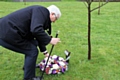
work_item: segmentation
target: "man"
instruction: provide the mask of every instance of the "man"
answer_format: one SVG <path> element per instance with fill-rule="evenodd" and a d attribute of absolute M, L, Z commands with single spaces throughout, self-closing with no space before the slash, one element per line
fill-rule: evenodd
<path fill-rule="evenodd" d="M 34 5 L 35 6 L 30 6 L 19 10 L 12 13 L 0 19 L 0 45 L 8 49 L 21 53 L 25 55 L 24 68 L 24 80 L 40 80 L 40 78 L 35 76 L 35 72 L 36 60 L 38 55 L 38 51 L 37 46 L 39 46 L 40 51 L 43 52 L 44 55 L 47 56 L 50 54 L 47 52 L 46 45 L 50 44 L 55 45 L 59 42 L 60 42 L 60 38 L 52 38 L 49 36 L 51 33 L 51 22 L 54 22 L 61 17 L 61 13 L 58 7 L 54 5 L 52 5 L 46 8 L 42 6 Z M 47 31 L 48 33 L 45 32 Z"/>

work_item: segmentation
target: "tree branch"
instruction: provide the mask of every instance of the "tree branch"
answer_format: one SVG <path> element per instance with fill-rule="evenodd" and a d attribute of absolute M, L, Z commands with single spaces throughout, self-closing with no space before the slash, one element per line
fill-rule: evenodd
<path fill-rule="evenodd" d="M 87 8 L 89 7 L 87 5 L 85 1 L 84 3 Z"/>
<path fill-rule="evenodd" d="M 103 6 L 109 2 L 107 2 L 91 10 L 91 12 Z"/>
<path fill-rule="evenodd" d="M 84 0 L 88 3 L 90 1 L 88 0 Z"/>

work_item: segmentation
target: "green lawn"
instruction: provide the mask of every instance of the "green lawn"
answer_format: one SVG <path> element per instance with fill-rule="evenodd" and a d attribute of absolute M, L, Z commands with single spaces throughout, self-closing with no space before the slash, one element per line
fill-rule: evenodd
<path fill-rule="evenodd" d="M 60 37 L 62 42 L 55 46 L 53 50 L 52 54 L 56 54 L 60 56 L 64 57 L 64 50 L 67 49 L 71 52 L 71 56 L 70 60 L 69 69 L 65 74 L 55 75 L 44 75 L 44 80 L 120 80 L 120 9 L 120 3 L 118 2 L 112 2 L 107 4 L 103 7 L 101 9 L 101 13 L 102 14 L 98 15 L 98 11 L 96 10 L 92 12 L 92 20 L 91 33 L 92 51 L 91 60 L 87 60 L 88 54 L 87 31 L 87 9 L 83 2 L 74 2 L 68 2 L 30 2 L 25 5 L 21 2 L 0 2 L 0 17 L 2 17 L 14 11 L 27 6 L 34 5 L 34 4 L 46 6 L 46 7 L 52 4 L 54 4 L 61 8 L 62 16 L 59 20 L 52 24 L 53 30 L 52 35 L 55 36 L 56 31 L 60 31 L 59 37 Z M 2 47 L 0 47 L 0 80 L 22 80 L 23 78 L 23 70 L 22 70 L 24 59 L 24 55 L 13 52 Z M 39 57 L 37 62 L 38 62 L 44 58 L 44 57 L 40 52 Z M 92 8 L 96 7 L 98 6 L 98 2 L 94 2 L 96 3 L 92 3 Z M 38 77 L 41 73 L 38 68 L 36 71 Z M 51 47 L 51 45 L 47 45 L 48 51 L 50 51 Z"/>

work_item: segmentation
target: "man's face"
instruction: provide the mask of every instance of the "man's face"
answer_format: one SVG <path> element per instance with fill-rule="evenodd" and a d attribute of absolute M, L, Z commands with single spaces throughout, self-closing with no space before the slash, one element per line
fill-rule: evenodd
<path fill-rule="evenodd" d="M 55 13 L 51 13 L 50 16 L 50 18 L 51 22 L 55 22 L 57 19 L 57 15 L 56 17 Z"/>

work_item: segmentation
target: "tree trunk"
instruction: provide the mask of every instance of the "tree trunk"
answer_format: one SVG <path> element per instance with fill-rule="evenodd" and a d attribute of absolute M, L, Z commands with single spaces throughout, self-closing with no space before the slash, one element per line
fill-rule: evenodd
<path fill-rule="evenodd" d="M 99 6 L 98 11 L 98 15 L 100 15 L 100 0 L 99 1 Z"/>
<path fill-rule="evenodd" d="M 24 1 L 24 5 L 26 5 L 26 0 L 22 0 Z"/>
<path fill-rule="evenodd" d="M 88 3 L 88 60 L 92 59 L 91 58 L 91 3 Z"/>

